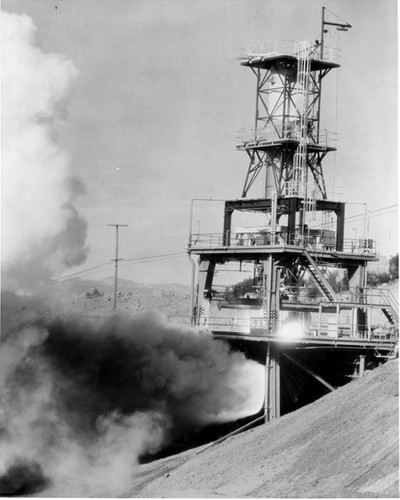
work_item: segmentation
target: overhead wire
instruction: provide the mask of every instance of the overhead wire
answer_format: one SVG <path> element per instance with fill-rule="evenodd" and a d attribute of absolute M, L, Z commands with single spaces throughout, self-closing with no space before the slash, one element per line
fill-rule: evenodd
<path fill-rule="evenodd" d="M 379 216 L 389 215 L 389 214 L 397 212 L 396 206 L 397 208 L 399 204 L 395 204 L 389 206 L 374 210 L 357 214 L 352 216 L 346 217 L 345 218 L 346 221 L 351 220 L 363 219 L 367 215 L 368 218 Z M 324 225 L 324 221 L 323 223 L 312 227 L 312 229 L 317 229 L 322 227 L 323 229 Z M 329 225 L 329 222 L 325 224 L 325 225 Z M 378 213 L 381 212 L 383 213 Z M 375 215 L 370 215 L 373 214 Z"/>
<path fill-rule="evenodd" d="M 174 259 L 175 258 L 186 255 L 186 252 L 175 252 L 173 253 L 163 254 L 150 256 L 136 257 L 121 260 L 120 266 L 125 267 L 129 265 L 140 264 L 144 264 L 161 261 Z M 69 281 L 82 275 L 88 276 L 105 270 L 113 265 L 114 260 L 87 268 L 52 280 L 53 284 Z M 382 216 L 397 212 L 398 203 L 366 212 L 369 218 L 378 216 Z M 345 217 L 345 220 L 355 220 L 364 218 L 366 214 L 364 213 L 360 213 L 349 217 Z"/>
<path fill-rule="evenodd" d="M 97 270 L 102 267 L 108 266 L 112 264 L 112 262 L 107 262 L 102 264 L 101 264 L 73 273 L 58 278 L 54 278 L 52 281 L 54 282 L 64 280 L 62 279 L 72 278 L 79 275 L 95 270 Z"/>
<path fill-rule="evenodd" d="M 106 270 L 107 266 L 114 266 L 114 259 L 108 262 L 101 264 L 57 278 L 53 279 L 53 283 L 58 282 L 69 281 L 74 278 L 83 275 L 91 275 Z M 127 259 L 121 259 L 121 263 L 120 266 L 124 264 L 131 265 L 137 263 L 142 263 L 155 262 L 164 260 L 168 260 L 174 258 L 185 255 L 185 252 L 178 252 L 176 253 L 164 254 L 152 256 L 131 258 Z"/>

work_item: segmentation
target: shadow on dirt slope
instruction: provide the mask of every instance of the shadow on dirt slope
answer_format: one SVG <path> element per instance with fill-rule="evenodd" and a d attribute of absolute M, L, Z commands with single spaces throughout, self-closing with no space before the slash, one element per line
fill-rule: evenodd
<path fill-rule="evenodd" d="M 218 445 L 191 450 L 183 454 L 141 466 L 127 495 L 145 497 L 244 497 L 398 497 L 399 493 L 398 359 L 389 361 L 373 371 L 367 371 L 363 377 L 325 396 L 312 404 L 273 422 L 235 436 Z"/>

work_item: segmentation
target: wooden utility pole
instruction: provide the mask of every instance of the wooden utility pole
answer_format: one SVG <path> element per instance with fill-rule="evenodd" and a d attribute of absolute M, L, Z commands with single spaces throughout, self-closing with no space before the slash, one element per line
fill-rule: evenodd
<path fill-rule="evenodd" d="M 122 227 L 127 227 L 129 226 L 125 224 L 121 224 L 115 223 L 117 224 L 108 224 L 108 226 L 111 226 L 116 228 L 116 248 L 115 259 L 110 260 L 115 262 L 115 272 L 114 293 L 114 303 L 113 308 L 114 312 L 116 310 L 117 302 L 117 295 L 118 273 L 118 262 L 124 259 L 120 259 L 118 256 L 119 233 L 119 228 Z"/>

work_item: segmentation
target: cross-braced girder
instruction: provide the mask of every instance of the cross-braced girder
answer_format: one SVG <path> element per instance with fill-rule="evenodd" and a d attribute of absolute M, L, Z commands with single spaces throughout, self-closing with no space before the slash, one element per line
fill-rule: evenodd
<path fill-rule="evenodd" d="M 323 132 L 320 127 L 320 113 L 322 80 L 331 68 L 317 67 L 312 64 L 304 67 L 308 71 L 301 70 L 300 59 L 284 57 L 273 58 L 265 65 L 250 68 L 256 77 L 256 113 L 253 131 L 239 148 L 247 151 L 250 160 L 243 189 L 242 196 L 246 196 L 264 167 L 270 183 L 272 179 L 278 196 L 286 196 L 301 195 L 304 189 L 299 186 L 307 183 L 314 182 L 313 192 L 317 192 L 319 197 L 326 199 L 327 195 L 321 162 L 327 152 L 336 149 L 327 143 L 332 139 L 327 132 Z"/>

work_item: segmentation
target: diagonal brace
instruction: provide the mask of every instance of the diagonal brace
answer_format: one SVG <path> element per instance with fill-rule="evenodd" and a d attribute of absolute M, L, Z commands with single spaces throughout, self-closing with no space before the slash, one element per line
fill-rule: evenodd
<path fill-rule="evenodd" d="M 295 358 L 286 353 L 283 353 L 287 358 L 295 364 L 313 377 L 326 387 L 331 391 L 335 391 L 335 388 L 319 375 L 309 368 L 304 364 Z"/>

